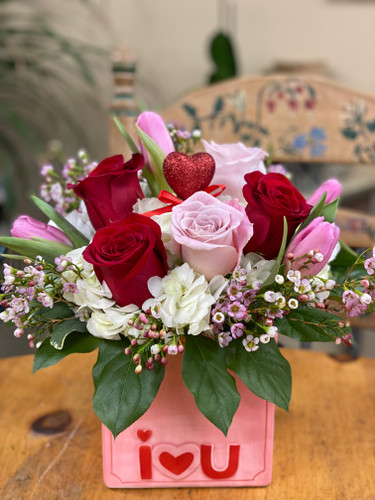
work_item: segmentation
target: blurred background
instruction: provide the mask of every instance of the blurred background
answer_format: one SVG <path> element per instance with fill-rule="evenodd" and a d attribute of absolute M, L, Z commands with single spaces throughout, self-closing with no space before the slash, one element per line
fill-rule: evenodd
<path fill-rule="evenodd" d="M 37 211 L 29 200 L 29 194 L 38 192 L 42 179 L 39 173 L 41 166 L 52 161 L 62 164 L 84 147 L 91 159 L 99 161 L 107 155 L 110 117 L 109 111 L 114 90 L 112 72 L 113 53 L 122 47 L 134 69 L 134 95 L 137 108 L 160 111 L 180 97 L 203 86 L 235 76 L 261 75 L 276 72 L 307 72 L 329 77 L 358 91 L 375 95 L 375 67 L 373 61 L 375 50 L 375 0 L 222 0 L 192 0 L 185 2 L 170 0 L 65 0 L 61 2 L 46 0 L 0 0 L 0 235 L 8 235 L 11 220 L 21 213 L 37 216 Z M 12 329 L 0 326 L 0 357 L 28 352 L 27 342 L 13 338 Z M 362 332 L 359 354 L 375 356 L 375 332 Z M 364 173 L 375 180 L 375 169 Z M 303 187 L 306 177 L 296 181 Z"/>

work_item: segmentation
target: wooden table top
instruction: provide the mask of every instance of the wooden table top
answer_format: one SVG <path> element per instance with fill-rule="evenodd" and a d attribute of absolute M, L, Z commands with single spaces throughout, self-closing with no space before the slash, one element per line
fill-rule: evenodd
<path fill-rule="evenodd" d="M 263 488 L 241 488 L 125 490 L 109 490 L 102 483 L 101 446 L 101 426 L 91 407 L 92 392 L 91 367 L 95 361 L 95 353 L 70 356 L 58 364 L 32 375 L 32 355 L 0 360 L 0 498 L 4 500 L 34 500 L 77 499 L 84 500 L 145 499 L 201 499 L 302 500 L 306 499 L 375 500 L 375 359 L 363 358 L 348 362 L 340 362 L 321 352 L 283 349 L 284 354 L 291 364 L 293 376 L 293 395 L 289 414 L 278 409 L 276 413 L 273 480 L 270 486 Z M 47 434 L 55 425 L 59 432 Z"/>

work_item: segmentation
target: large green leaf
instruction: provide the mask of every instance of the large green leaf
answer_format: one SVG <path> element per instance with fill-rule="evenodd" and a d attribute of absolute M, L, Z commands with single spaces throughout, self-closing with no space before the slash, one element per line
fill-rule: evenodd
<path fill-rule="evenodd" d="M 89 245 L 89 240 L 79 231 L 66 219 L 47 203 L 36 196 L 31 196 L 33 201 L 43 213 L 57 225 L 68 237 L 77 248 Z"/>
<path fill-rule="evenodd" d="M 88 333 L 78 333 L 76 332 L 69 335 L 64 344 L 64 348 L 60 350 L 55 349 L 50 343 L 50 339 L 49 337 L 44 340 L 41 345 L 36 351 L 33 364 L 33 372 L 36 372 L 37 370 L 51 366 L 63 359 L 68 355 L 75 353 L 87 353 L 97 349 L 102 341 L 102 339 L 95 337 Z"/>
<path fill-rule="evenodd" d="M 41 315 L 45 318 L 56 319 L 60 319 L 69 318 L 73 316 L 74 316 L 74 314 L 69 306 L 64 302 L 59 302 L 55 303 L 52 309 L 47 308 L 43 308 L 41 311 Z"/>
<path fill-rule="evenodd" d="M 282 355 L 274 339 L 271 339 L 269 343 L 265 344 L 261 344 L 257 351 L 249 352 L 245 350 L 241 340 L 232 341 L 225 350 L 227 355 L 227 365 L 243 382 L 253 393 L 262 398 L 273 403 L 286 410 L 288 410 L 291 394 L 291 371 L 289 363 Z"/>
<path fill-rule="evenodd" d="M 218 428 L 226 435 L 231 424 L 234 415 L 238 407 L 240 400 L 240 396 L 237 390 L 234 378 L 227 372 L 224 348 L 220 347 L 218 343 L 211 339 L 201 335 L 197 336 L 188 335 L 186 338 L 185 349 L 182 368 L 182 378 L 187 388 L 191 392 L 200 411 Z"/>
<path fill-rule="evenodd" d="M 51 345 L 56 349 L 60 350 L 63 349 L 65 340 L 66 340 L 67 336 L 74 332 L 78 332 L 83 333 L 87 332 L 86 323 L 82 322 L 77 318 L 73 318 L 71 319 L 67 319 L 58 324 L 53 330 L 50 340 Z"/>
<path fill-rule="evenodd" d="M 281 319 L 277 319 L 275 323 L 281 333 L 294 339 L 304 342 L 310 342 L 315 341 L 326 342 L 333 341 L 344 333 L 350 332 L 350 328 L 339 328 L 338 323 L 342 318 L 327 311 L 300 305 L 298 309 L 292 310 L 288 315 Z"/>
<path fill-rule="evenodd" d="M 165 368 L 161 363 L 155 363 L 154 370 L 144 370 L 138 376 L 135 372 L 135 366 L 131 356 L 124 355 L 124 350 L 130 343 L 124 339 L 119 341 L 103 341 L 100 347 L 98 358 L 93 370 L 95 393 L 93 399 L 93 407 L 98 417 L 111 431 L 115 437 L 143 415 L 147 410 L 156 396 L 164 376 Z"/>
<path fill-rule="evenodd" d="M 72 247 L 64 244 L 49 240 L 45 240 L 40 238 L 36 241 L 32 240 L 14 237 L 0 237 L 0 244 L 29 258 L 34 259 L 38 256 L 42 256 L 48 263 L 54 263 L 54 259 L 60 255 L 64 255 L 71 251 Z"/>

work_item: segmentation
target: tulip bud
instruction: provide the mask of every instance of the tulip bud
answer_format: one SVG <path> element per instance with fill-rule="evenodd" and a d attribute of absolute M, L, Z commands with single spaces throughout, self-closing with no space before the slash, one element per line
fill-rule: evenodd
<path fill-rule="evenodd" d="M 150 137 L 161 149 L 166 155 L 175 151 L 174 145 L 168 130 L 161 116 L 153 112 L 145 111 L 138 117 L 137 123 L 138 127 Z M 147 151 L 142 143 L 141 145 L 142 154 L 147 165 L 150 166 L 150 162 Z"/>
<path fill-rule="evenodd" d="M 14 221 L 11 231 L 12 236 L 20 238 L 31 239 L 31 237 L 38 237 L 72 246 L 70 239 L 59 229 L 48 224 L 42 222 L 26 215 L 22 215 Z"/>
<path fill-rule="evenodd" d="M 313 261 L 307 264 L 307 268 L 302 267 L 310 260 L 307 256 L 299 260 L 294 264 L 301 271 L 301 276 L 316 275 L 324 268 L 334 250 L 340 235 L 340 230 L 335 224 L 324 221 L 324 217 L 317 217 L 306 227 L 296 235 L 286 251 L 286 255 L 291 252 L 298 258 L 308 254 L 311 249 L 318 248 L 323 259 L 313 259 Z M 287 272 L 291 269 L 292 265 L 287 257 L 283 259 Z"/>
<path fill-rule="evenodd" d="M 341 184 L 335 179 L 329 179 L 322 184 L 312 195 L 307 201 L 307 203 L 313 206 L 317 203 L 326 191 L 326 195 L 325 204 L 329 203 L 339 197 L 341 193 Z"/>

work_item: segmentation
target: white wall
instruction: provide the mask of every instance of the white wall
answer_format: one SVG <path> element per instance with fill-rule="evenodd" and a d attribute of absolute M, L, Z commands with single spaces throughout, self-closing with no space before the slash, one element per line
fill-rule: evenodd
<path fill-rule="evenodd" d="M 375 93 L 375 1 L 346 0 L 231 0 L 237 7 L 237 28 L 234 33 L 241 73 L 249 75 L 259 73 L 270 68 L 275 61 L 322 61 L 326 63 L 333 75 L 345 84 L 370 93 Z M 207 47 L 208 38 L 218 29 L 217 0 L 190 0 L 186 2 L 179 0 L 97 0 L 98 4 L 105 5 L 105 11 L 111 30 L 110 37 L 112 46 L 123 44 L 132 46 L 138 55 L 139 81 L 141 94 L 149 98 L 150 104 L 164 106 L 180 95 L 200 85 L 204 85 L 211 68 Z"/>

